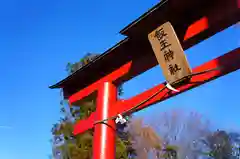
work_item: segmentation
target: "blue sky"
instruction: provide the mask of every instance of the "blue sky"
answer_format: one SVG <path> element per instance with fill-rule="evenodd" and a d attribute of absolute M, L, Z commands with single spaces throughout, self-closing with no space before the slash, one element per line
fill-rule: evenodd
<path fill-rule="evenodd" d="M 153 6 L 159 0 L 148 0 L 139 2 L 139 0 L 131 0 L 113 1 L 109 0 L 97 1 L 90 0 L 86 1 L 40 0 L 9 0 L 0 2 L 0 64 L 2 75 L 0 79 L 1 87 L 0 91 L 1 97 L 0 125 L 9 126 L 9 128 L 0 127 L 0 158 L 11 159 L 46 159 L 51 152 L 51 148 L 49 142 L 51 125 L 59 119 L 59 90 L 49 90 L 48 86 L 58 81 L 66 76 L 65 67 L 68 61 L 74 62 L 81 58 L 86 52 L 93 52 L 102 53 L 124 37 L 117 33 L 125 26 Z M 238 97 L 240 86 L 236 84 L 239 83 L 240 72 L 237 71 L 227 76 L 166 101 L 155 105 L 136 114 L 148 118 L 150 114 L 161 112 L 175 107 L 195 110 L 205 115 L 221 127 L 226 127 L 232 125 L 240 127 L 238 113 L 240 110 Z M 220 55 L 239 46 L 239 42 L 240 32 L 238 27 L 234 26 L 206 41 L 186 51 L 192 68 Z M 156 67 L 135 79 L 129 82 L 124 86 L 125 90 L 125 97 L 129 97 L 139 93 L 145 89 L 149 88 L 156 84 L 160 83 L 164 80 L 159 67 Z"/>

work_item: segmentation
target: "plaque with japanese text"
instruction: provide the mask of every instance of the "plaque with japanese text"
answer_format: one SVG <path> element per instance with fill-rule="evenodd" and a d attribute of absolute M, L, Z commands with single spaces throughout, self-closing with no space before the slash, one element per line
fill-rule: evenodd
<path fill-rule="evenodd" d="M 183 49 L 173 28 L 170 22 L 167 22 L 160 26 L 149 34 L 148 33 L 148 38 L 150 42 L 158 62 L 163 71 L 163 73 L 168 83 L 173 84 L 171 83 L 176 83 L 182 79 L 190 75 L 191 75 L 191 69 L 186 57 Z"/>

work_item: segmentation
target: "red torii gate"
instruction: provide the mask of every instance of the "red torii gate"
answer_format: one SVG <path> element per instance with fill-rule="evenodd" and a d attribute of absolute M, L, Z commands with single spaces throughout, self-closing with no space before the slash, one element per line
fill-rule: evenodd
<path fill-rule="evenodd" d="M 147 37 L 148 33 L 169 20 L 173 26 L 184 49 L 185 50 L 207 38 L 238 22 L 240 15 L 240 0 L 204 0 L 198 1 L 186 0 L 182 1 L 174 0 L 162 0 L 161 2 L 121 31 L 120 33 L 127 37 L 101 55 L 96 59 L 80 69 L 65 79 L 50 87 L 51 88 L 63 88 L 64 98 L 69 100 L 70 105 L 81 105 L 81 101 L 92 95 L 97 98 L 97 105 L 96 112 L 92 113 L 88 119 L 80 121 L 75 125 L 73 134 L 78 134 L 94 127 L 94 148 L 93 152 L 94 159 L 115 159 L 115 131 L 111 128 L 115 128 L 115 123 L 112 117 L 130 109 L 148 98 L 149 100 L 141 104 L 136 111 L 147 107 L 153 104 L 167 99 L 195 87 L 237 70 L 240 68 L 240 49 L 239 47 L 219 57 L 201 65 L 193 69 L 193 73 L 200 72 L 217 68 L 222 68 L 194 76 L 193 76 L 189 82 L 178 87 L 179 93 L 166 91 L 164 90 L 155 96 L 152 95 L 165 87 L 165 83 L 160 84 L 132 98 L 124 100 L 117 99 L 117 86 L 131 79 L 157 65 L 157 62 Z M 95 123 L 111 117 L 111 120 L 106 120 L 105 123 Z"/>

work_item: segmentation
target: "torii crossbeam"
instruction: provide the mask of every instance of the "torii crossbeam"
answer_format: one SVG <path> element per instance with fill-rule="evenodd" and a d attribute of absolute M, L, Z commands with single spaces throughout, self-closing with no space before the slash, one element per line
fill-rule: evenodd
<path fill-rule="evenodd" d="M 190 48 L 194 45 L 236 23 L 239 21 L 240 13 L 240 0 L 214 0 L 210 1 L 206 0 L 197 1 L 187 0 L 182 1 L 174 0 L 163 0 L 149 11 L 121 31 L 120 33 L 128 37 L 108 50 L 95 60 L 77 71 L 65 79 L 49 88 L 63 88 L 64 98 L 69 100 L 70 104 L 74 105 L 78 105 L 80 101 L 91 95 L 96 95 L 97 99 L 97 105 L 96 112 L 92 113 L 88 119 L 80 121 L 75 125 L 74 134 L 81 133 L 89 129 L 94 128 L 94 148 L 93 153 L 94 159 L 115 159 L 115 131 L 111 128 L 115 128 L 115 123 L 113 119 L 105 121 L 106 124 L 96 122 L 115 116 L 133 107 L 142 101 L 148 99 L 145 103 L 138 107 L 135 111 L 146 108 L 155 103 L 160 102 L 188 90 L 237 70 L 240 69 L 240 48 L 237 48 L 219 57 L 201 65 L 193 69 L 193 73 L 205 71 L 211 69 L 220 68 L 215 70 L 194 76 L 191 78 L 190 82 L 177 88 L 181 92 L 175 92 L 164 90 L 151 99 L 148 98 L 159 90 L 165 87 L 164 83 L 158 85 L 132 98 L 124 100 L 118 100 L 117 95 L 117 86 L 156 66 L 157 62 L 150 44 L 147 38 L 147 34 L 165 22 L 170 20 L 184 49 Z"/>

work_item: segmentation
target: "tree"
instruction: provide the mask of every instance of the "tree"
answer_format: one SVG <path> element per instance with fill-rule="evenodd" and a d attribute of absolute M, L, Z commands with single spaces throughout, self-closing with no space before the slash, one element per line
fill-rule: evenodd
<path fill-rule="evenodd" d="M 209 125 L 208 121 L 204 121 L 198 113 L 188 113 L 178 110 L 172 110 L 174 111 L 165 112 L 152 118 L 152 120 L 150 120 L 150 124 L 146 125 L 143 124 L 143 120 L 139 119 L 132 120 L 132 121 L 128 126 L 128 130 L 130 134 L 133 138 L 132 139 L 134 149 L 136 150 L 137 158 L 151 158 L 157 157 L 161 159 L 175 159 L 173 158 L 181 159 L 185 159 L 187 158 L 192 159 L 196 159 L 200 156 L 204 156 L 204 152 L 206 151 L 207 147 L 203 145 L 200 141 L 200 139 L 209 135 L 210 133 Z"/>
<path fill-rule="evenodd" d="M 210 149 L 209 156 L 210 156 L 215 159 L 237 159 L 239 158 L 240 138 L 240 134 L 235 132 L 231 132 L 229 133 L 223 130 L 217 130 L 210 135 L 203 141 Z"/>
<path fill-rule="evenodd" d="M 211 150 L 210 152 L 210 156 L 216 159 L 229 159 L 231 155 L 232 151 L 230 139 L 227 133 L 228 132 L 218 130 L 212 134 L 211 135 L 207 137 L 207 144 Z"/>
<path fill-rule="evenodd" d="M 232 144 L 232 158 L 234 159 L 238 159 L 240 156 L 240 133 L 238 132 L 232 132 L 228 133 L 230 140 Z"/>
<path fill-rule="evenodd" d="M 64 116 L 60 118 L 59 122 L 53 125 L 52 132 L 53 136 L 63 136 L 64 142 L 56 148 L 62 152 L 60 156 L 64 159 L 87 159 L 92 158 L 92 146 L 93 134 L 94 130 L 92 129 L 85 132 L 76 136 L 72 136 L 73 127 L 74 123 L 75 123 L 79 120 L 87 118 L 91 113 L 95 111 L 96 105 L 95 99 L 90 99 L 79 107 L 72 106 L 70 109 L 66 102 L 62 101 L 60 103 L 61 106 L 60 111 Z M 127 132 L 122 131 L 126 125 L 117 125 L 117 132 L 118 136 L 116 142 L 116 159 L 127 159 L 129 154 L 135 153 L 131 146 L 131 142 L 129 142 L 129 136 Z M 83 67 L 98 57 L 98 55 L 94 54 L 88 54 L 78 62 L 73 64 L 69 63 L 67 65 L 66 70 L 69 76 L 70 75 Z M 118 86 L 118 95 L 122 95 L 123 91 L 122 86 Z"/>
<path fill-rule="evenodd" d="M 81 58 L 79 62 L 73 63 L 73 64 L 69 62 L 68 64 L 67 62 L 66 70 L 68 74 L 69 75 L 75 72 L 89 63 L 93 61 L 99 57 L 99 55 L 97 54 L 92 53 L 88 53 L 82 58 Z"/>

